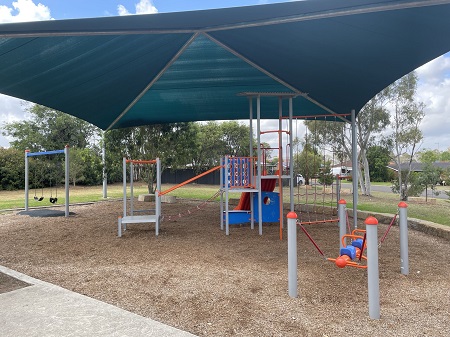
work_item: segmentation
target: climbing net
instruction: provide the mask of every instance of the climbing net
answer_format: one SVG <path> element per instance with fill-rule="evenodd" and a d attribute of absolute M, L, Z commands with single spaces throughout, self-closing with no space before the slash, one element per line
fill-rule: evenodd
<path fill-rule="evenodd" d="M 300 223 L 305 224 L 313 224 L 331 222 L 337 222 L 337 204 L 339 197 L 340 185 L 340 180 L 332 172 L 331 166 L 335 161 L 335 150 L 331 151 L 332 157 L 327 157 L 325 146 L 320 150 L 317 144 L 325 144 L 330 141 L 327 138 L 327 124 L 318 125 L 319 121 L 315 119 L 310 125 L 312 134 L 308 135 L 308 126 L 306 129 L 304 149 L 301 155 L 297 155 L 297 165 L 303 172 L 306 179 L 304 184 L 297 184 L 297 192 L 295 195 L 297 198 L 297 203 L 295 209 L 299 215 Z M 302 166 L 299 162 L 301 158 Z"/>

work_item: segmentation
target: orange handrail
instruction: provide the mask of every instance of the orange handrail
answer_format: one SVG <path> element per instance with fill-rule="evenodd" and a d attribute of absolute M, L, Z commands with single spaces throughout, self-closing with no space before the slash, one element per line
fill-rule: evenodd
<path fill-rule="evenodd" d="M 136 160 L 126 159 L 126 163 L 141 164 L 155 164 L 156 162 L 156 160 Z"/>
<path fill-rule="evenodd" d="M 206 175 L 223 167 L 222 165 L 219 165 L 194 177 L 187 180 L 164 191 L 160 192 L 159 191 L 159 196 L 165 195 L 166 194 L 174 190 L 187 184 L 200 178 L 201 177 Z"/>

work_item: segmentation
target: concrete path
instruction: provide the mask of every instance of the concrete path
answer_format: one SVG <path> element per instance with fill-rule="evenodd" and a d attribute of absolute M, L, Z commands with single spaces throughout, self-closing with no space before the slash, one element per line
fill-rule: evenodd
<path fill-rule="evenodd" d="M 101 337 L 125 336 L 136 337 L 142 336 L 175 337 L 192 337 L 193 335 L 153 320 L 132 313 L 114 306 L 62 288 L 58 286 L 33 278 L 2 266 L 0 266 L 0 271 L 15 278 L 32 285 L 6 293 L 0 294 L 0 333 L 2 337 L 27 337 L 34 336 L 39 337 L 91 336 Z"/>

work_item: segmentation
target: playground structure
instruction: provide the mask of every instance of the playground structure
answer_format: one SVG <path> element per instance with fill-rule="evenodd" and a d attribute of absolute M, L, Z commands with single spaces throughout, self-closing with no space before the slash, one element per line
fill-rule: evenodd
<path fill-rule="evenodd" d="M 161 218 L 161 197 L 159 192 L 161 191 L 161 165 L 159 157 L 154 160 L 134 160 L 123 158 L 123 215 L 118 217 L 118 236 L 121 237 L 123 232 L 127 229 L 127 224 L 148 223 L 155 223 L 155 235 L 159 236 L 159 229 Z M 134 210 L 134 194 L 133 190 L 134 172 L 134 165 L 156 165 L 156 179 L 157 177 L 155 196 L 155 209 L 145 211 L 154 214 L 136 215 L 134 214 L 141 211 Z M 127 163 L 130 167 L 130 209 L 128 213 L 127 206 Z"/>
<path fill-rule="evenodd" d="M 59 150 L 36 152 L 30 152 L 29 150 L 25 150 L 25 211 L 29 211 L 29 158 L 34 157 L 52 155 L 64 154 L 65 170 L 65 217 L 69 217 L 69 147 L 67 144 L 63 150 Z M 54 199 L 52 195 L 49 200 L 53 205 L 57 200 L 57 195 Z M 42 195 L 37 201 L 42 201 L 43 197 Z"/>
<path fill-rule="evenodd" d="M 339 221 L 340 245 L 339 256 L 336 258 L 326 258 L 326 260 L 334 262 L 340 269 L 349 266 L 361 269 L 367 269 L 368 281 L 368 295 L 369 317 L 372 319 L 380 319 L 379 274 L 378 251 L 378 221 L 374 216 L 370 216 L 365 220 L 366 230 L 354 229 L 350 234 L 346 234 L 346 227 L 347 223 L 346 212 L 346 204 L 345 200 L 340 200 L 339 205 Z M 297 259 L 297 226 L 302 227 L 295 212 L 289 212 L 287 216 L 288 226 L 288 292 L 290 297 L 298 297 L 297 286 L 298 273 L 297 268 L 298 264 Z M 407 222 L 407 204 L 403 202 L 398 203 L 399 211 L 400 245 L 400 270 L 403 275 L 409 275 L 408 241 Z M 306 231 L 305 233 L 321 254 L 324 255 Z M 383 241 L 396 218 L 395 216 L 382 239 Z M 346 245 L 346 238 L 352 239 L 351 244 Z M 366 262 L 364 266 L 361 261 Z"/>
<path fill-rule="evenodd" d="M 262 93 L 248 92 L 239 94 L 248 98 L 249 103 L 250 139 L 253 139 L 253 121 L 254 117 L 253 102 L 256 101 L 256 133 L 257 139 L 256 158 L 253 154 L 254 150 L 250 141 L 250 157 L 226 157 L 222 160 L 221 187 L 223 194 L 221 200 L 221 230 L 225 227 L 226 235 L 229 235 L 229 228 L 230 224 L 246 223 L 250 222 L 252 230 L 254 227 L 254 221 L 258 222 L 259 232 L 262 236 L 263 222 L 274 222 L 279 221 L 280 232 L 280 239 L 282 239 L 283 226 L 283 179 L 289 180 L 290 196 L 290 210 L 294 211 L 293 184 L 293 163 L 291 159 L 293 155 L 293 149 L 291 145 L 293 141 L 292 123 L 293 109 L 292 100 L 298 94 L 286 93 Z M 278 98 L 279 126 L 277 130 L 261 131 L 261 97 Z M 272 149 L 278 151 L 278 169 L 272 174 L 267 174 L 264 151 L 260 136 L 271 133 L 278 133 L 278 147 Z M 234 210 L 229 210 L 229 191 L 242 193 L 238 206 Z M 282 126 L 283 118 L 283 102 L 286 98 L 288 100 L 289 120 L 287 129 L 283 130 Z M 290 137 L 286 148 L 289 152 L 284 159 L 283 152 L 283 133 Z M 278 183 L 278 193 L 273 192 Z"/>
<path fill-rule="evenodd" d="M 247 157 L 231 157 L 225 156 L 222 160 L 220 179 L 221 177 L 221 189 L 224 193 L 221 194 L 221 228 L 223 231 L 225 223 L 226 235 L 229 235 L 229 226 L 235 224 L 250 223 L 253 230 L 254 228 L 254 223 L 261 218 L 263 222 L 278 222 L 280 219 L 280 202 L 279 193 L 273 192 L 275 188 L 276 182 L 276 178 L 264 179 L 261 180 L 260 189 L 257 188 L 257 178 L 255 162 L 255 158 Z M 238 205 L 232 210 L 229 209 L 229 192 L 240 192 L 241 196 Z M 262 203 L 258 204 L 259 194 L 261 194 Z"/>

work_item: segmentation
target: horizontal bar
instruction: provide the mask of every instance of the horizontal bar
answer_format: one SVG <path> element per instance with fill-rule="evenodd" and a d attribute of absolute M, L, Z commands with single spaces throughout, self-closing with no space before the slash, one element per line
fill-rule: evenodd
<path fill-rule="evenodd" d="M 127 158 L 126 163 L 141 164 L 155 164 L 156 162 L 156 160 L 128 160 Z"/>
<path fill-rule="evenodd" d="M 32 152 L 27 152 L 27 157 L 32 157 L 36 156 L 49 155 L 60 154 L 64 153 L 65 150 L 55 150 L 51 151 L 47 151 L 31 153 Z"/>

